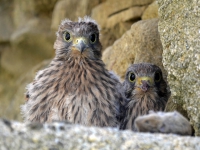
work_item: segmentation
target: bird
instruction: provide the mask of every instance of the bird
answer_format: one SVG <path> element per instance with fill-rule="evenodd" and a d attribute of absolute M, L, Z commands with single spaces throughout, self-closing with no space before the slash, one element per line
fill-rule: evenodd
<path fill-rule="evenodd" d="M 154 64 L 148 63 L 139 63 L 137 64 L 133 64 L 127 69 L 123 85 L 125 92 L 125 96 L 127 100 L 124 105 L 124 110 L 125 110 L 122 115 L 123 116 L 120 123 L 120 129 L 124 130 L 126 129 L 130 130 L 137 131 L 137 130 L 134 124 L 136 118 L 143 115 L 148 114 L 150 110 L 157 111 L 164 111 L 167 102 L 170 95 L 170 93 L 167 88 L 167 84 L 163 78 L 162 72 L 160 68 Z"/>
<path fill-rule="evenodd" d="M 113 72 L 107 70 L 104 63 L 101 58 L 102 54 L 102 46 L 99 39 L 100 31 L 99 27 L 96 21 L 90 17 L 86 16 L 75 21 L 72 21 L 68 19 L 64 19 L 61 23 L 56 34 L 57 37 L 54 44 L 55 56 L 50 63 L 48 67 L 37 72 L 34 81 L 27 85 L 26 90 L 26 102 L 21 107 L 22 114 L 25 122 L 31 122 L 48 123 L 54 121 L 66 121 L 71 123 L 84 125 L 87 126 L 92 126 L 107 127 L 105 126 L 115 127 L 119 125 L 121 110 L 122 106 L 121 105 L 124 99 L 122 87 L 118 76 Z"/>

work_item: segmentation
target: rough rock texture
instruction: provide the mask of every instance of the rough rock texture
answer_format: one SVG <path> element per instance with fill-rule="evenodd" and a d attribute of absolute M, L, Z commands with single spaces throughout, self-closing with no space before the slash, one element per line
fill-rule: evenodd
<path fill-rule="evenodd" d="M 153 3 L 149 5 L 143 13 L 142 17 L 142 21 L 143 20 L 149 19 L 158 18 L 158 6 L 157 1 L 154 1 Z"/>
<path fill-rule="evenodd" d="M 101 34 L 102 36 L 100 37 L 103 48 L 103 50 L 109 46 L 110 46 L 118 39 L 128 30 L 130 29 L 131 25 L 139 20 L 141 20 L 141 17 L 144 11 L 149 4 L 153 2 L 153 0 L 106 0 L 106 1 L 98 5 L 92 9 L 92 11 L 91 16 L 97 21 L 101 28 Z"/>
<path fill-rule="evenodd" d="M 109 17 L 106 22 L 106 26 L 107 28 L 111 28 L 115 25 L 121 22 L 125 22 L 125 21 L 133 19 L 137 19 L 140 18 L 144 11 L 146 7 L 144 6 L 138 7 L 140 6 L 136 6 L 134 7 L 128 8 L 128 9 L 118 13 Z"/>
<path fill-rule="evenodd" d="M 56 122 L 51 124 L 31 124 L 27 125 L 17 122 L 12 122 L 4 120 L 0 120 L 0 145 L 1 149 L 7 150 L 11 149 L 20 150 L 33 150 L 37 149 L 50 150 L 73 150 L 77 149 L 88 150 L 95 150 L 99 149 L 106 150 L 125 150 L 132 149 L 136 150 L 147 149 L 157 150 L 158 149 L 167 150 L 171 149 L 178 150 L 188 149 L 199 150 L 200 148 L 200 137 L 179 136 L 171 134 L 164 134 L 136 133 L 129 131 L 120 131 L 117 129 L 111 128 L 107 128 L 87 127 L 76 125 L 72 125 L 61 123 Z"/>
<path fill-rule="evenodd" d="M 11 45 L 11 49 L 6 51 L 2 54 L 1 65 L 5 68 L 12 73 L 16 75 L 20 75 L 29 70 L 38 63 L 45 59 L 52 58 L 54 55 L 53 43 L 55 38 L 55 33 L 51 32 L 50 31 L 50 26 L 47 26 L 43 23 L 47 21 L 50 25 L 50 19 L 49 21 L 40 19 L 30 19 L 24 27 L 17 30 L 12 34 L 10 41 Z"/>
<path fill-rule="evenodd" d="M 34 0 L 30 0 L 26 1 L 22 0 L 14 0 L 15 2 L 13 8 L 13 20 L 16 27 L 17 28 L 19 28 L 27 24 L 27 21 L 33 18 L 43 18 L 43 20 L 50 19 L 55 3 L 59 0 L 42 0 L 38 1 Z"/>
<path fill-rule="evenodd" d="M 160 20 L 159 25 L 159 31 L 161 36 L 161 40 L 163 45 L 163 62 L 164 66 L 168 73 L 168 81 L 172 92 L 171 97 L 167 110 L 177 109 L 178 110 L 184 110 L 186 111 L 195 130 L 195 135 L 200 136 L 200 37 L 200 20 L 199 22 L 200 14 L 200 1 L 196 0 L 191 1 L 187 0 L 179 1 L 181 0 L 158 0 Z"/>
<path fill-rule="evenodd" d="M 92 17 L 97 20 L 97 21 L 101 27 L 102 28 L 106 27 L 107 23 L 106 23 L 109 19 L 110 18 L 116 15 L 118 15 L 119 12 L 123 12 L 123 10 L 127 10 L 127 9 L 132 7 L 134 6 L 138 6 L 147 5 L 154 1 L 152 0 L 126 0 L 128 1 L 120 0 L 108 0 L 103 3 L 99 5 L 92 10 Z M 133 16 L 136 14 L 132 13 Z"/>
<path fill-rule="evenodd" d="M 11 9 L 12 11 L 13 1 L 7 2 L 9 1 L 3 0 L 1 0 L 0 3 L 0 22 L 1 20 L 0 27 L 0 43 L 4 42 L 8 42 L 11 35 L 14 29 L 13 21 L 11 17 L 12 17 L 12 14 L 10 13 Z M 0 51 L 1 53 L 1 49 Z"/>
<path fill-rule="evenodd" d="M 112 70 L 115 72 L 122 78 L 124 78 L 125 73 L 130 64 L 144 62 L 153 63 L 157 65 L 161 68 L 165 75 L 164 77 L 166 78 L 166 73 L 163 68 L 162 63 L 162 46 L 159 35 L 158 30 L 158 19 L 152 19 L 148 20 L 140 21 L 132 25 L 131 29 L 128 31 L 119 39 L 111 46 L 106 49 L 103 54 L 103 60 L 107 66 L 108 70 Z"/>
<path fill-rule="evenodd" d="M 182 135 L 192 135 L 192 129 L 190 124 L 188 120 L 182 115 L 178 112 L 177 111 L 171 112 L 154 112 L 150 111 L 149 114 L 142 116 L 137 117 L 134 123 L 136 123 L 135 124 L 137 131 L 144 132 L 163 133 L 172 133 Z"/>
<path fill-rule="evenodd" d="M 62 19 L 68 18 L 72 20 L 77 20 L 78 17 L 84 17 L 86 15 L 90 15 L 93 8 L 101 2 L 103 0 L 80 0 L 82 1 L 78 0 L 61 0 L 60 2 L 59 0 L 55 6 L 53 13 L 52 20 L 51 28 L 54 30 L 57 30 L 60 23 Z"/>
<path fill-rule="evenodd" d="M 36 74 L 36 72 L 47 67 L 49 65 L 50 61 L 51 60 L 47 60 L 43 61 L 32 68 L 26 73 L 23 74 L 20 78 L 16 79 L 15 87 L 14 89 L 7 86 L 7 88 L 9 88 L 11 94 L 13 91 L 11 90 L 14 90 L 14 96 L 13 97 L 9 97 L 9 99 L 11 99 L 9 106 L 9 107 L 5 105 L 8 105 L 8 101 L 7 103 L 4 101 L 1 106 L 0 107 L 0 112 L 1 116 L 5 116 L 8 118 L 14 118 L 21 121 L 23 120 L 21 113 L 20 106 L 25 103 L 26 97 L 25 99 L 25 94 L 23 94 L 27 91 L 25 89 L 27 85 L 28 84 L 33 81 L 34 78 Z M 1 90 L 0 89 L 0 94 L 2 93 L 5 96 L 7 96 L 3 93 L 4 89 L 1 93 Z M 7 82 L 7 84 L 12 84 L 8 82 Z M 3 100 L 7 99 L 5 98 L 3 98 Z M 11 80 L 6 79 L 9 81 Z M 8 76 L 9 74 L 6 76 Z M 11 81 L 12 83 L 12 80 Z M 0 88 L 1 89 L 1 86 Z"/>

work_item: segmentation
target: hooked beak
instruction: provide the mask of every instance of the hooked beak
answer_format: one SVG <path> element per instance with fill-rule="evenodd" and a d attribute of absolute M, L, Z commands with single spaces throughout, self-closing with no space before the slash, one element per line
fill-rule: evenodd
<path fill-rule="evenodd" d="M 79 38 L 75 38 L 73 42 L 73 46 L 82 53 L 87 47 L 88 49 L 88 42 L 86 38 L 82 37 L 77 37 Z"/>
<path fill-rule="evenodd" d="M 136 84 L 142 91 L 146 92 L 153 84 L 153 79 L 150 77 L 140 77 L 136 79 Z"/>

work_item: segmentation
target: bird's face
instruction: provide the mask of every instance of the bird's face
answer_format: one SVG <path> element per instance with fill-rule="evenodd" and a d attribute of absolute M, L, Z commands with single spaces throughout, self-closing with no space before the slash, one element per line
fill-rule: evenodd
<path fill-rule="evenodd" d="M 57 39 L 54 45 L 54 47 L 56 50 L 56 56 L 60 58 L 64 58 L 77 57 L 82 58 L 97 59 L 101 58 L 101 51 L 102 47 L 100 42 L 99 39 L 99 30 L 97 25 L 94 20 L 93 20 L 88 17 L 84 17 L 86 18 L 81 19 L 80 18 L 78 22 L 73 22 L 69 20 L 64 20 L 61 24 L 57 33 Z"/>
<path fill-rule="evenodd" d="M 166 90 L 167 85 L 162 76 L 162 74 L 161 69 L 157 66 L 152 64 L 146 63 L 143 63 L 139 64 L 135 64 L 128 68 L 123 85 L 125 89 L 125 91 L 126 97 L 132 99 L 134 96 L 139 95 L 139 96 L 146 95 L 155 95 L 155 92 L 159 97 L 163 97 L 165 95 L 167 88 Z"/>

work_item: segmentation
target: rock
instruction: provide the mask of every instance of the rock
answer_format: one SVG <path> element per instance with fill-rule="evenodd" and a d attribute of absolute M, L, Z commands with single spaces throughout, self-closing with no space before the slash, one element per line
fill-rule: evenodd
<path fill-rule="evenodd" d="M 142 20 L 150 19 L 157 18 L 158 18 L 158 6 L 157 1 L 155 1 L 147 7 L 142 16 Z"/>
<path fill-rule="evenodd" d="M 11 113 L 14 117 L 15 116 L 20 114 L 12 113 L 12 109 L 14 108 L 16 109 L 20 109 L 14 106 L 11 109 L 10 105 L 12 104 L 13 97 L 13 93 L 17 92 L 16 91 L 16 87 L 14 86 L 15 84 L 15 78 L 10 72 L 6 70 L 0 65 L 0 117 L 4 117 L 4 118 L 9 116 L 10 117 Z M 10 113 L 6 113 L 6 110 L 10 110 Z M 7 51 L 7 49 L 4 50 Z"/>
<path fill-rule="evenodd" d="M 33 19 L 28 21 L 26 25 L 22 28 L 20 28 L 13 33 L 11 37 L 11 41 L 12 48 L 2 53 L 2 57 L 1 64 L 5 69 L 18 76 L 25 72 L 26 72 L 31 69 L 30 68 L 34 66 L 45 59 L 51 58 L 54 56 L 54 52 L 53 45 L 55 38 L 55 33 L 51 32 L 50 31 L 50 26 L 46 28 L 46 24 L 48 24 L 48 20 L 43 20 L 43 24 L 42 24 L 40 19 Z"/>
<path fill-rule="evenodd" d="M 188 120 L 178 112 L 177 111 L 171 112 L 154 112 L 150 111 L 150 114 L 149 114 L 142 116 L 137 117 L 135 121 L 135 125 L 137 129 L 137 131 L 142 132 L 161 133 L 175 133 L 181 135 L 192 135 L 192 129 L 190 124 Z"/>
<path fill-rule="evenodd" d="M 38 123 L 30 124 L 25 124 L 18 122 L 6 120 L 0 120 L 0 145 L 1 149 L 13 149 L 18 150 L 37 149 L 72 150 L 77 149 L 92 150 L 103 149 L 108 150 L 110 149 L 115 150 L 122 149 L 120 150 L 136 149 L 134 150 L 143 149 L 174 149 L 178 150 L 187 149 L 191 149 L 198 150 L 200 147 L 200 137 L 179 136 L 171 134 L 161 134 L 139 133 L 135 133 L 131 131 L 120 131 L 115 128 L 108 128 L 86 127 L 78 125 L 72 125 L 62 122 L 56 122 L 49 124 L 36 124 Z"/>
<path fill-rule="evenodd" d="M 153 63 L 157 65 L 161 68 L 164 73 L 164 78 L 166 78 L 166 73 L 164 69 L 163 70 L 162 59 L 162 46 L 159 35 L 158 30 L 158 20 L 156 19 L 150 19 L 152 20 L 138 21 L 139 22 L 133 24 L 130 30 L 128 31 L 110 47 L 109 47 L 104 51 L 103 56 L 102 58 L 106 65 L 109 70 L 113 70 L 115 72 L 122 78 L 124 78 L 125 73 L 130 64 L 137 63 L 145 62 L 149 63 Z"/>
<path fill-rule="evenodd" d="M 200 40 L 199 36 L 200 30 L 199 31 L 200 24 L 199 20 L 200 14 L 200 10 L 198 6 L 200 5 L 200 1 L 196 0 L 190 1 L 185 1 L 173 0 L 175 1 L 167 0 L 158 0 L 160 19 L 159 26 L 159 30 L 163 47 L 163 64 L 168 73 L 168 80 L 171 90 L 172 94 L 170 99 L 173 106 L 167 108 L 171 111 L 171 109 L 184 109 L 187 113 L 194 128 L 196 136 L 200 136 L 200 76 L 200 59 L 199 46 Z"/>
<path fill-rule="evenodd" d="M 78 17 L 84 17 L 86 15 L 90 15 L 93 7 L 100 3 L 100 1 L 98 0 L 91 0 L 93 1 L 87 0 L 71 0 L 65 1 L 67 0 L 62 0 L 57 2 L 53 12 L 51 27 L 53 30 L 57 30 L 60 23 L 62 19 L 68 18 L 74 21 L 77 20 Z"/>
<path fill-rule="evenodd" d="M 32 82 L 36 74 L 36 72 L 48 66 L 50 62 L 50 60 L 46 60 L 33 67 L 27 72 L 21 75 L 22 76 L 16 79 L 11 78 L 12 76 L 7 73 L 7 75 L 5 70 L 1 70 L 3 71 L 3 74 L 0 75 L 0 96 L 1 94 L 4 96 L 1 96 L 0 103 L 2 103 L 2 105 L 0 105 L 0 117 L 9 118 L 22 121 L 22 117 L 21 113 L 20 106 L 25 103 L 25 98 L 26 86 L 31 82 Z M 6 84 L 3 82 L 7 81 Z M 2 86 L 2 92 L 1 89 L 1 84 Z M 5 76 L 7 77 L 5 80 Z M 8 77 L 10 78 L 8 81 Z"/>
<path fill-rule="evenodd" d="M 22 0 L 15 0 L 14 10 L 13 13 L 13 17 L 14 23 L 17 29 L 23 26 L 27 23 L 27 21 L 33 18 L 43 18 L 45 21 L 48 17 L 48 19 L 51 19 L 52 10 L 53 10 L 55 3 L 59 0 L 39 0 L 41 1 L 30 0 L 26 1 Z"/>
<path fill-rule="evenodd" d="M 0 12 L 1 10 L 0 17 L 0 43 L 9 42 L 9 39 L 14 29 L 13 21 L 11 17 L 12 17 L 11 10 L 12 12 L 13 2 L 12 0 L 8 1 L 4 0 L 1 0 L 0 3 Z"/>
<path fill-rule="evenodd" d="M 109 28 L 106 28 L 102 30 L 101 31 L 100 36 L 100 40 L 103 47 L 103 52 L 105 49 L 106 48 L 111 45 L 118 39 L 127 31 L 131 28 L 132 22 L 121 22 L 117 24 L 113 27 L 108 29 Z"/>
<path fill-rule="evenodd" d="M 153 0 L 145 0 L 141 1 L 137 0 L 129 0 L 125 1 L 117 0 L 108 0 L 93 8 L 92 11 L 91 16 L 97 21 L 101 28 L 101 33 L 102 35 L 101 40 L 103 48 L 103 50 L 107 47 L 112 45 L 113 44 L 115 40 L 119 39 L 126 31 L 130 29 L 131 25 L 137 21 L 140 20 L 143 12 L 147 6 L 149 4 L 153 2 Z"/>
<path fill-rule="evenodd" d="M 126 2 L 122 0 L 108 0 L 103 3 L 95 7 L 92 11 L 92 18 L 94 18 L 99 24 L 102 29 L 106 27 L 106 25 L 110 25 L 106 22 L 110 19 L 108 18 L 112 18 L 119 13 L 123 12 L 124 11 L 129 14 L 128 18 L 131 18 L 131 8 L 129 11 L 128 9 L 134 6 L 140 6 L 147 5 L 153 2 L 153 0 L 127 0 Z M 134 18 L 135 15 L 136 14 L 132 14 Z M 118 19 L 118 17 L 115 18 Z M 124 17 L 126 17 L 125 15 Z"/>
<path fill-rule="evenodd" d="M 22 85 L 17 85 L 17 81 L 20 76 L 30 70 L 34 66 L 45 59 L 52 58 L 53 54 L 54 56 L 53 44 L 55 37 L 55 32 L 52 32 L 50 28 L 51 22 L 51 16 L 54 5 L 57 0 L 42 0 L 38 1 L 32 0 L 27 1 L 19 0 L 0 0 L 0 39 L 0 104 L 0 116 L 15 119 L 19 119 L 20 113 L 19 103 L 23 100 L 19 101 L 15 101 L 16 97 L 16 91 L 21 88 Z M 22 94 L 23 94 L 25 89 L 23 89 Z"/>
<path fill-rule="evenodd" d="M 141 6 L 141 7 L 136 6 L 134 7 L 128 8 L 128 9 L 118 13 L 109 17 L 106 23 L 106 27 L 108 28 L 112 28 L 115 25 L 121 22 L 124 22 L 132 19 L 132 20 L 136 19 L 135 20 L 141 17 L 142 14 L 146 7 L 145 6 Z"/>

